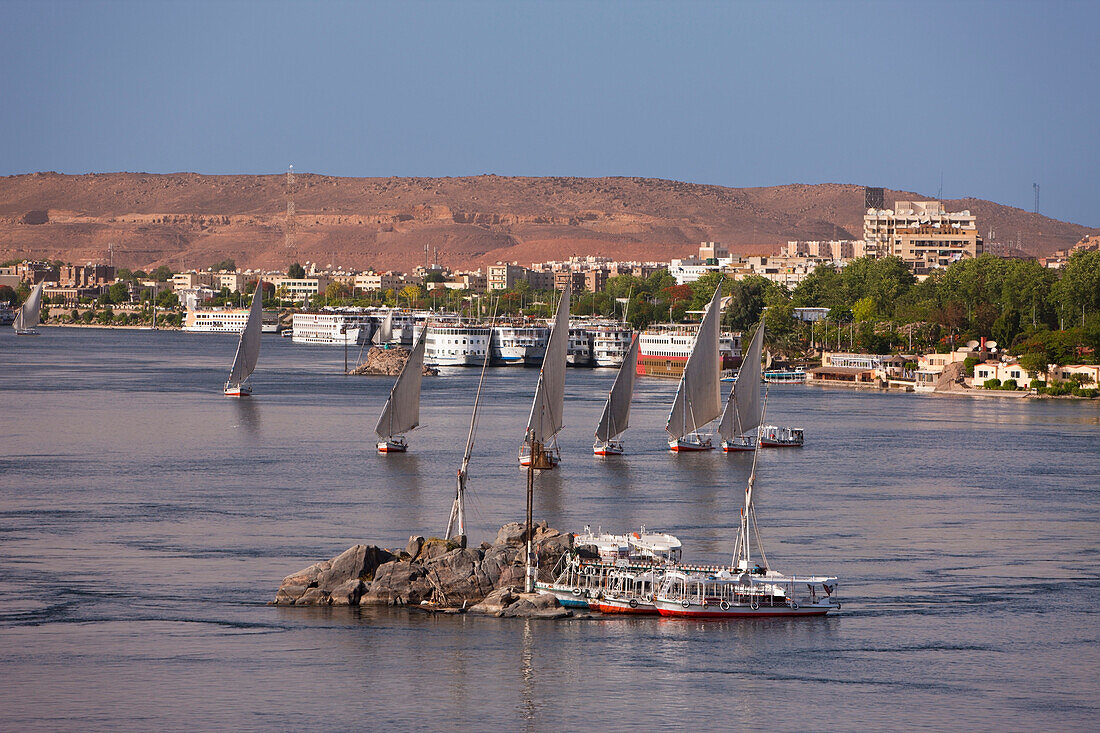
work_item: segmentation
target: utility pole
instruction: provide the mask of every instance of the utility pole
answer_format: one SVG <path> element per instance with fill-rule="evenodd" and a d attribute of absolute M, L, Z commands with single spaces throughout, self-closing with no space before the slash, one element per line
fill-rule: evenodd
<path fill-rule="evenodd" d="M 285 178 L 286 218 L 284 232 L 284 245 L 288 256 L 292 257 L 294 261 L 298 260 L 295 237 L 295 226 L 296 212 L 294 198 L 295 175 L 293 169 L 293 165 L 289 165 Z"/>
<path fill-rule="evenodd" d="M 1039 205 L 1040 187 L 1038 183 L 1033 183 L 1034 197 L 1034 213 L 1039 214 Z"/>

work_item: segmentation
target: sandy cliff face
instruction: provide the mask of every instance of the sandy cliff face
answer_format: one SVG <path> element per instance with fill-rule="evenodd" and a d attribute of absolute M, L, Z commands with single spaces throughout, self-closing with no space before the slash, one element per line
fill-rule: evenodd
<path fill-rule="evenodd" d="M 534 178 L 487 176 L 459 178 L 343 178 L 298 174 L 291 191 L 296 211 L 291 228 L 293 247 L 287 247 L 287 188 L 285 176 L 220 176 L 124 173 L 77 175 L 42 173 L 0 178 L 0 258 L 51 258 L 77 262 L 105 260 L 110 243 L 116 265 L 130 267 L 203 267 L 231 256 L 242 267 L 283 267 L 294 259 L 363 268 L 408 270 L 425 260 L 425 251 L 451 267 L 473 267 L 497 261 L 529 262 L 591 254 L 638 260 L 664 260 L 692 253 L 700 240 L 717 240 L 742 253 L 767 253 L 789 239 L 858 238 L 862 233 L 863 193 L 859 186 L 831 184 L 738 189 L 645 178 Z M 969 208 L 976 213 L 983 234 L 994 228 L 1002 240 L 1020 240 L 1032 253 L 1045 254 L 1072 244 L 1091 230 L 983 200 L 946 201 L 950 210 Z M 924 198 L 912 193 L 887 191 L 886 201 Z"/>

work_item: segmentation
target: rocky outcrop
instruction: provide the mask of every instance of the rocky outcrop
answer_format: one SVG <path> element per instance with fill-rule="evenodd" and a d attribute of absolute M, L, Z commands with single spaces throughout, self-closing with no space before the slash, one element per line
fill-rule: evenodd
<path fill-rule="evenodd" d="M 523 524 L 511 523 L 500 528 L 494 543 L 475 548 L 467 548 L 463 537 L 460 541 L 412 536 L 403 550 L 388 550 L 375 546 L 355 545 L 334 558 L 316 563 L 285 577 L 275 595 L 274 605 L 382 605 L 399 606 L 418 605 L 427 602 L 438 608 L 477 608 L 478 612 L 501 616 L 519 616 L 533 618 L 558 618 L 567 614 L 551 596 L 520 596 L 515 592 L 523 586 L 526 534 Z M 541 522 L 535 525 L 532 537 L 542 580 L 549 580 L 561 556 L 572 549 L 572 535 L 558 531 Z"/>
<path fill-rule="evenodd" d="M 370 348 L 364 361 L 349 371 L 350 375 L 371 375 L 394 376 L 400 374 L 410 354 L 410 350 L 399 346 L 384 348 L 375 346 Z M 438 375 L 438 370 L 428 365 L 423 365 L 423 376 L 433 376 Z"/>

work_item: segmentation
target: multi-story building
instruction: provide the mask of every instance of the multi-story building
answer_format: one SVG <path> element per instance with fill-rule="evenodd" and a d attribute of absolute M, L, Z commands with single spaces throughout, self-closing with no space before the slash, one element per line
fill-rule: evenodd
<path fill-rule="evenodd" d="M 780 256 L 792 258 L 796 257 L 807 258 L 837 263 L 856 258 L 863 257 L 866 251 L 866 246 L 863 240 L 796 241 L 795 241 L 788 241 L 781 249 Z"/>
<path fill-rule="evenodd" d="M 227 289 L 232 292 L 244 292 L 246 283 L 254 278 L 239 272 L 220 272 L 213 274 L 212 285 L 217 289 Z"/>
<path fill-rule="evenodd" d="M 297 278 L 281 277 L 273 278 L 273 283 L 277 292 L 281 291 L 286 297 L 296 300 L 304 300 L 325 291 L 331 281 L 330 277 L 321 275 L 313 278 Z"/>
<path fill-rule="evenodd" d="M 359 290 L 373 292 L 391 290 L 399 290 L 403 285 L 401 274 L 390 272 L 376 273 L 375 271 L 356 275 L 353 281 L 353 288 Z"/>
<path fill-rule="evenodd" d="M 487 290 L 501 290 L 511 288 L 518 282 L 526 279 L 527 269 L 515 263 L 506 263 L 498 262 L 493 265 L 489 265 L 487 269 Z"/>
<path fill-rule="evenodd" d="M 89 264 L 87 265 L 64 265 L 59 268 L 57 275 L 57 282 L 60 287 L 67 288 L 95 288 L 111 284 L 115 280 L 116 274 L 115 268 L 108 265 Z"/>
<path fill-rule="evenodd" d="M 968 211 L 947 212 L 940 201 L 897 201 L 893 209 L 868 209 L 864 218 L 864 238 L 867 255 L 876 257 L 897 256 L 911 266 L 916 274 L 927 274 L 931 269 L 947 266 L 961 259 L 977 257 L 983 250 L 983 241 L 978 231 L 975 216 Z"/>
<path fill-rule="evenodd" d="M 213 288 L 215 284 L 214 279 L 214 274 L 209 272 L 190 271 L 186 272 L 177 273 L 172 276 L 172 285 L 174 291 L 192 290 L 204 287 L 209 288 Z M 218 288 L 220 291 L 220 284 Z"/>
<path fill-rule="evenodd" d="M 585 273 L 580 271 L 559 271 L 554 273 L 554 289 L 559 290 L 563 290 L 568 286 L 574 293 L 584 290 L 585 286 Z"/>

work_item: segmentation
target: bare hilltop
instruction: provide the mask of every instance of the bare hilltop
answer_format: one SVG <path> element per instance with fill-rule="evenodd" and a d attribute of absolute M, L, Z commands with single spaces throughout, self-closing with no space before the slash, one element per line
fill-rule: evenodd
<path fill-rule="evenodd" d="M 607 255 L 623 260 L 666 260 L 692 253 L 699 241 L 716 240 L 743 254 L 768 254 L 790 239 L 861 238 L 864 197 L 862 187 L 848 184 L 790 185 L 754 188 L 734 188 L 647 178 L 506 177 L 491 175 L 450 178 L 347 178 L 299 173 L 290 185 L 285 175 L 227 175 L 116 173 L 77 175 L 37 173 L 0 178 L 0 260 L 20 258 L 57 259 L 74 262 L 106 261 L 110 244 L 116 266 L 148 268 L 166 264 L 174 269 L 204 267 L 231 257 L 241 267 L 282 268 L 294 260 L 361 268 L 409 270 L 429 257 L 452 267 L 474 267 L 499 261 L 535 262 L 577 255 Z M 975 212 L 984 237 L 993 229 L 996 241 L 1021 242 L 1024 251 L 1046 256 L 1098 231 L 981 199 L 945 200 L 948 209 Z M 885 201 L 928 199 L 916 193 L 887 190 Z M 291 200 L 295 216 L 286 215 Z"/>

